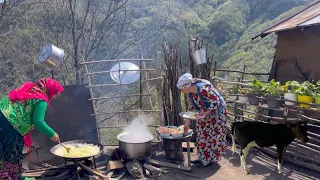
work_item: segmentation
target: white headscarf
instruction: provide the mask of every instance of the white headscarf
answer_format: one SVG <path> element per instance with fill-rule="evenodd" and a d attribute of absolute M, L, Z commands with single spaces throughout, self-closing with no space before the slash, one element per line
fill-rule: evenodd
<path fill-rule="evenodd" d="M 180 89 L 185 89 L 191 87 L 191 86 L 193 82 L 193 78 L 191 74 L 187 73 L 185 74 L 183 74 L 179 79 L 177 83 L 177 87 Z"/>

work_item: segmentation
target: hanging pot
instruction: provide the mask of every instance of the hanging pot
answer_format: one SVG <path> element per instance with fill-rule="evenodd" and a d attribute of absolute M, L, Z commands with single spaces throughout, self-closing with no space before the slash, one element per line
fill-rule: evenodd
<path fill-rule="evenodd" d="M 284 99 L 291 100 L 289 101 L 285 101 L 285 104 L 288 105 L 292 106 L 296 104 L 294 102 L 290 102 L 290 101 L 294 101 L 297 102 L 297 95 L 292 93 L 285 93 L 284 95 Z"/>
<path fill-rule="evenodd" d="M 64 55 L 64 50 L 57 47 L 51 44 L 47 44 L 49 45 L 44 46 L 40 54 L 38 59 L 41 65 L 45 67 L 50 70 L 54 69 L 58 64 L 62 62 Z"/>
<path fill-rule="evenodd" d="M 306 96 L 298 95 L 298 102 L 301 102 L 311 104 L 313 100 L 314 99 L 310 96 Z M 304 104 L 300 104 L 300 107 L 303 108 L 310 108 L 310 105 Z"/>
<path fill-rule="evenodd" d="M 281 101 L 277 99 L 279 99 L 279 97 L 277 96 L 268 96 L 267 103 L 269 108 L 275 109 L 279 109 L 281 105 Z"/>
<path fill-rule="evenodd" d="M 259 94 L 248 94 L 248 100 L 250 105 L 259 105 L 260 101 L 260 98 L 256 97 L 261 95 Z"/>
<path fill-rule="evenodd" d="M 243 103 L 247 103 L 248 100 L 248 96 L 244 95 L 239 95 L 238 97 L 240 102 Z"/>
<path fill-rule="evenodd" d="M 238 96 L 239 95 L 234 94 L 230 94 L 232 95 L 229 95 L 228 100 L 232 102 L 237 100 Z"/>
<path fill-rule="evenodd" d="M 315 98 L 315 103 L 316 105 L 320 105 L 320 98 L 318 97 Z M 317 106 L 317 109 L 320 110 L 320 106 Z"/>

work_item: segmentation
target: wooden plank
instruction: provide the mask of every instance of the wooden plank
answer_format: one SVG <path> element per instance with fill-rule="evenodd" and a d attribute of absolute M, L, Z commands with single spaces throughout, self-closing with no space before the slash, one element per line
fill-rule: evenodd
<path fill-rule="evenodd" d="M 102 74 L 114 72 L 125 71 L 154 71 L 154 69 L 141 69 L 137 70 L 116 70 L 112 71 L 108 70 L 110 71 L 105 71 L 93 72 L 85 74 L 86 75 L 87 75 Z"/>
<path fill-rule="evenodd" d="M 95 98 L 87 99 L 91 101 L 92 100 L 96 100 L 109 99 L 118 98 L 122 98 L 126 97 L 127 98 L 139 96 L 150 96 L 155 94 L 130 94 L 132 95 L 117 96 L 107 97 L 103 97 Z"/>
<path fill-rule="evenodd" d="M 164 78 L 160 77 L 155 77 L 157 78 L 152 78 L 144 80 L 134 82 L 130 84 L 121 84 L 122 86 L 125 85 L 131 85 L 135 83 L 147 82 L 157 80 L 161 80 Z M 116 86 L 120 86 L 120 84 L 94 84 L 96 85 L 85 86 L 88 87 L 101 87 Z"/>
<path fill-rule="evenodd" d="M 102 63 L 107 62 L 111 62 L 126 61 L 153 61 L 153 59 L 116 59 L 114 60 L 103 60 L 93 61 L 89 61 L 81 63 L 79 63 L 83 65 L 84 64 Z"/>
<path fill-rule="evenodd" d="M 118 169 L 126 167 L 125 166 L 121 160 L 116 160 L 118 161 L 109 161 L 108 166 L 107 164 L 107 169 L 108 171 Z"/>

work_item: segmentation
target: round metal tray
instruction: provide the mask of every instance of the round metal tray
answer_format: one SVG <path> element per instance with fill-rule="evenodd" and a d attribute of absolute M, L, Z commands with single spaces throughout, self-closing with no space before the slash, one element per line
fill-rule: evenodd
<path fill-rule="evenodd" d="M 183 139 L 191 137 L 193 134 L 193 130 L 189 129 L 189 131 L 181 137 L 173 137 L 172 135 L 168 136 L 164 136 L 160 135 L 160 134 L 157 130 L 157 133 L 161 138 L 166 139 Z"/>
<path fill-rule="evenodd" d="M 194 117 L 191 117 L 187 114 L 190 112 L 183 112 L 179 113 L 180 116 L 185 119 L 192 120 L 198 120 L 206 118 L 203 116 L 198 118 Z"/>

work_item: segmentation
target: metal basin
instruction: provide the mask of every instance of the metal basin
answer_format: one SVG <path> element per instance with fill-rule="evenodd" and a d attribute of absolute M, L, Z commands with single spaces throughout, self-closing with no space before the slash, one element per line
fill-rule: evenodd
<path fill-rule="evenodd" d="M 126 133 L 122 133 L 117 136 L 117 138 L 119 143 L 119 147 L 120 155 L 123 159 L 142 159 L 151 155 L 151 142 L 153 138 L 152 136 L 150 137 L 148 141 L 135 143 L 129 142 L 130 138 L 130 134 Z"/>
<path fill-rule="evenodd" d="M 47 44 L 49 45 L 44 46 L 39 56 L 39 60 L 40 64 L 50 70 L 54 69 L 63 59 L 64 55 L 64 50 L 57 47 L 51 44 Z"/>

